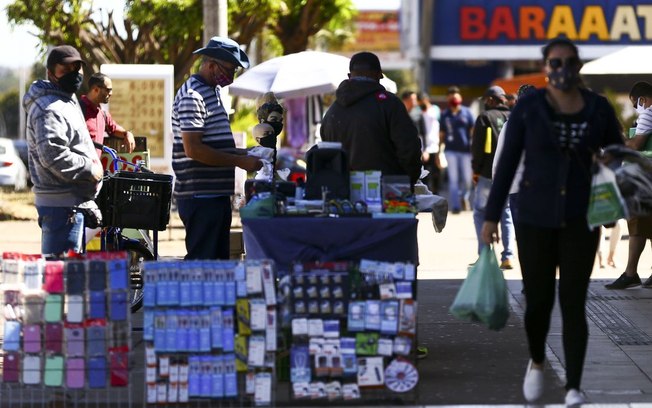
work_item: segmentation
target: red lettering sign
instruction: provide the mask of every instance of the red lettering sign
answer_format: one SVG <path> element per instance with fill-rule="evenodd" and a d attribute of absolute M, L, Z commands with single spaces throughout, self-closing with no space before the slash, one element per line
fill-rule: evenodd
<path fill-rule="evenodd" d="M 541 40 L 545 39 L 545 31 L 544 26 L 545 10 L 539 6 L 524 6 L 520 8 L 520 20 L 519 35 L 520 39 L 534 39 Z"/>
<path fill-rule="evenodd" d="M 487 30 L 485 22 L 486 12 L 482 7 L 460 7 L 460 38 L 463 40 L 479 40 L 484 38 Z"/>
<path fill-rule="evenodd" d="M 497 39 L 501 34 L 506 36 L 508 39 L 512 40 L 516 39 L 516 31 L 513 17 L 510 8 L 506 6 L 500 6 L 495 8 L 487 37 L 491 40 Z"/>

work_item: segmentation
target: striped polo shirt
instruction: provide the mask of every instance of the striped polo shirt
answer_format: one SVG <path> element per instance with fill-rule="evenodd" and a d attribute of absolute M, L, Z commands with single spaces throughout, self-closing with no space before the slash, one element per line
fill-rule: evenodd
<path fill-rule="evenodd" d="M 206 145 L 219 150 L 223 149 L 234 150 L 235 144 L 227 114 L 221 101 L 217 88 L 207 85 L 199 75 L 192 75 L 182 86 L 178 91 L 175 97 L 172 109 L 172 126 L 174 137 L 173 147 L 172 166 L 176 176 L 175 189 L 174 193 L 176 198 L 189 198 L 194 196 L 229 195 L 234 194 L 234 185 L 235 171 L 234 167 L 216 167 L 206 165 L 187 157 L 184 150 L 181 132 L 188 131 L 203 132 L 202 142 Z"/>

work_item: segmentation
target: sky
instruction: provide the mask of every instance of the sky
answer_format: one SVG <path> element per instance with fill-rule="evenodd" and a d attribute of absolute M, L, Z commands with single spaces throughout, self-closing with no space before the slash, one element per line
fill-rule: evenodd
<path fill-rule="evenodd" d="M 10 27 L 7 19 L 6 10 L 7 5 L 13 2 L 11 0 L 0 0 L 0 66 L 14 68 L 29 67 L 39 59 L 38 52 L 38 41 L 36 37 L 29 33 L 37 30 L 32 26 L 21 26 L 14 28 Z M 379 7 L 390 9 L 395 9 L 399 8 L 400 0 L 353 0 L 359 9 L 375 9 Z M 121 6 L 122 2 L 111 0 L 95 0 L 95 5 L 112 4 L 117 9 L 122 10 Z"/>

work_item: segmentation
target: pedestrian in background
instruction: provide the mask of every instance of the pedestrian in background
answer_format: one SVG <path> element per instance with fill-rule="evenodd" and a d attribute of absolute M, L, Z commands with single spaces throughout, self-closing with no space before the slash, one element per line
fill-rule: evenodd
<path fill-rule="evenodd" d="M 98 184 L 104 173 L 89 134 L 76 94 L 83 82 L 82 64 L 85 64 L 76 48 L 68 45 L 54 47 L 49 53 L 46 64 L 48 80 L 34 81 L 22 100 L 27 117 L 27 136 L 30 174 L 32 178 L 35 204 L 38 212 L 38 222 L 42 231 L 41 254 L 62 254 L 69 250 L 80 252 L 82 248 L 82 241 L 85 222 L 83 213 L 94 213 L 96 217 L 99 210 L 94 200 Z"/>
<path fill-rule="evenodd" d="M 442 113 L 440 121 L 440 142 L 445 146 L 445 156 L 447 163 L 447 172 L 449 187 L 449 205 L 453 214 L 459 213 L 462 209 L 466 210 L 470 209 L 469 201 L 471 192 L 472 180 L 471 155 L 471 140 L 475 119 L 469 108 L 462 105 L 462 96 L 457 86 L 451 86 L 447 92 L 447 98 L 448 108 Z"/>
<path fill-rule="evenodd" d="M 495 151 L 500 134 L 509 116 L 510 111 L 506 104 L 506 93 L 500 86 L 492 86 L 484 92 L 484 110 L 477 118 L 474 127 L 471 147 L 474 191 L 473 200 L 473 217 L 478 243 L 478 256 L 486 245 L 482 239 L 481 231 L 484 220 L 486 203 L 492 183 L 492 171 Z M 515 252 L 515 246 L 514 227 L 508 202 L 502 210 L 500 221 L 503 248 L 500 265 L 500 269 L 513 269 L 512 262 Z"/>
<path fill-rule="evenodd" d="M 228 117 L 220 96 L 221 88 L 232 84 L 237 69 L 249 67 L 249 59 L 236 42 L 228 38 L 212 37 L 206 46 L 193 52 L 201 56 L 201 63 L 198 72 L 190 77 L 177 92 L 172 106 L 172 126 L 174 135 L 172 164 L 176 177 L 174 192 L 180 217 L 186 230 L 186 259 L 230 259 L 230 231 L 232 218 L 231 197 L 234 193 L 235 183 L 235 166 L 248 171 L 256 171 L 264 165 L 259 158 L 247 155 L 247 150 L 236 148 Z"/>
<path fill-rule="evenodd" d="M 506 132 L 504 148 L 498 165 L 488 201 L 482 233 L 485 244 L 499 241 L 497 225 L 521 156 L 525 153 L 524 169 L 518 197 L 519 213 L 516 224 L 519 259 L 523 275 L 526 304 L 524 319 L 530 354 L 523 385 L 523 393 L 528 402 L 536 401 L 542 396 L 546 341 L 555 300 L 557 268 L 559 273 L 559 301 L 563 321 L 562 332 L 566 372 L 565 403 L 570 406 L 585 403 L 585 398 L 580 388 L 588 337 L 588 330 L 585 311 L 586 296 L 598 244 L 599 229 L 591 230 L 586 222 L 591 184 L 591 169 L 595 155 L 604 146 L 623 143 L 622 130 L 613 108 L 605 98 L 579 86 L 581 62 L 577 47 L 568 39 L 558 38 L 549 42 L 542 50 L 548 82 L 546 87 L 522 98 L 513 109 Z"/>
<path fill-rule="evenodd" d="M 424 140 L 425 144 L 422 154 L 422 163 L 424 167 L 429 173 L 424 182 L 433 194 L 439 194 L 441 171 L 441 164 L 439 158 L 440 149 L 439 124 L 441 113 L 440 108 L 436 105 L 431 103 L 428 94 L 424 92 L 420 92 L 417 96 L 417 100 L 423 116 L 425 128 L 425 133 Z"/>
<path fill-rule="evenodd" d="M 100 104 L 108 104 L 112 94 L 112 81 L 107 75 L 98 72 L 91 75 L 88 81 L 88 90 L 87 94 L 81 96 L 80 101 L 86 124 L 93 142 L 103 145 L 106 132 L 109 136 L 114 136 L 123 139 L 129 153 L 133 152 L 135 145 L 135 139 L 133 134 L 113 120 L 112 116 L 101 108 Z M 102 154 L 101 149 L 98 149 L 98 156 Z"/>
<path fill-rule="evenodd" d="M 624 272 L 614 281 L 604 286 L 608 289 L 625 289 L 641 285 L 645 287 L 652 287 L 652 274 L 643 284 L 637 272 L 639 261 L 647 240 L 652 240 L 652 216 L 631 217 L 627 222 L 629 235 L 628 248 L 628 260 Z M 631 89 L 629 97 L 638 115 L 635 128 L 634 135 L 625 142 L 628 147 L 638 150 L 644 150 L 648 142 L 649 136 L 652 131 L 652 85 L 646 82 L 636 82 Z"/>

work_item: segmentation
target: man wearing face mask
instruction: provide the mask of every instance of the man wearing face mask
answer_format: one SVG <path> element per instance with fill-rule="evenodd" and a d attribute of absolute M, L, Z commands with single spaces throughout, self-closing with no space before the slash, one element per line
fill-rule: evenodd
<path fill-rule="evenodd" d="M 174 136 L 172 165 L 176 176 L 174 192 L 180 217 L 186 230 L 186 259 L 228 259 L 230 254 L 230 232 L 232 213 L 230 196 L 234 194 L 235 176 L 235 166 L 250 171 L 255 171 L 263 167 L 260 158 L 248 156 L 246 150 L 236 148 L 228 117 L 220 97 L 221 88 L 232 83 L 237 69 L 249 67 L 249 59 L 236 42 L 225 37 L 212 37 L 206 46 L 193 52 L 202 58 L 198 72 L 190 77 L 179 89 L 174 100 L 172 112 L 172 124 Z"/>
<path fill-rule="evenodd" d="M 84 226 L 84 212 L 97 210 L 97 205 L 93 201 L 99 181 L 103 175 L 102 167 L 93 145 L 76 94 L 83 81 L 82 67 L 83 61 L 78 51 L 72 46 L 65 45 L 52 48 L 47 59 L 47 79 L 33 82 L 23 99 L 23 105 L 27 115 L 27 136 L 30 172 L 34 185 L 35 203 L 39 217 L 38 223 L 42 230 L 41 253 L 46 254 L 62 254 L 69 250 L 81 251 Z"/>
<path fill-rule="evenodd" d="M 475 119 L 469 108 L 462 105 L 462 98 L 458 86 L 453 86 L 448 89 L 447 96 L 448 108 L 442 114 L 440 120 L 440 141 L 445 147 L 445 157 L 448 164 L 447 168 L 449 188 L 449 205 L 453 214 L 459 213 L 461 209 L 470 210 L 469 200 L 471 189 L 472 178 L 471 155 L 471 140 Z"/>

